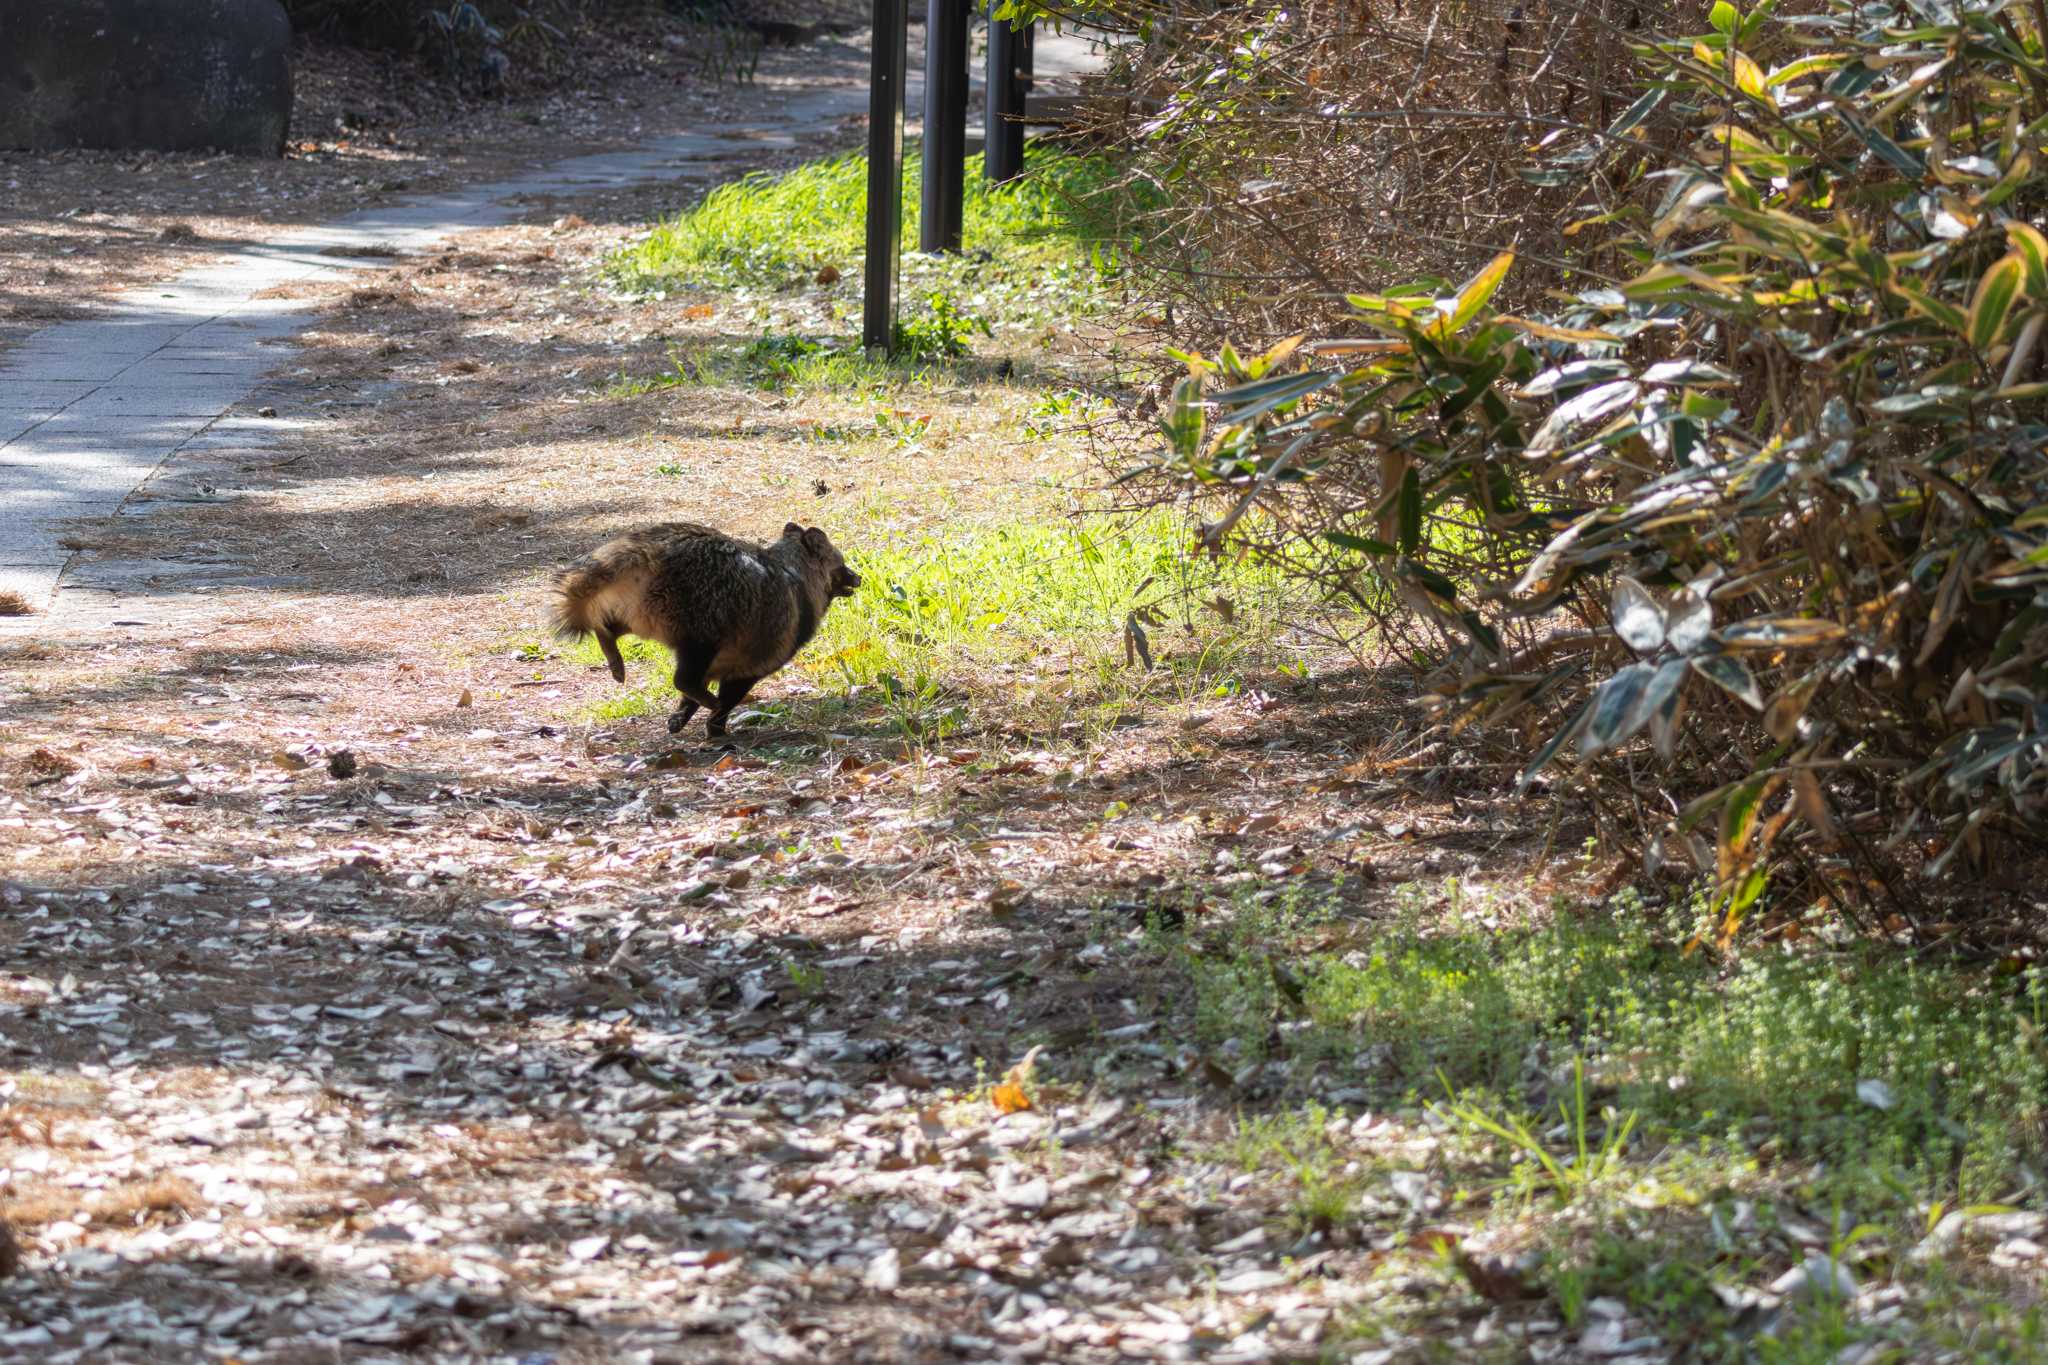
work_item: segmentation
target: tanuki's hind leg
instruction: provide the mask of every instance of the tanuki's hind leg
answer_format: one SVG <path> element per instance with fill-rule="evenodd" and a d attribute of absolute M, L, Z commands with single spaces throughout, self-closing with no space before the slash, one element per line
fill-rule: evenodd
<path fill-rule="evenodd" d="M 716 707 L 707 721 L 707 735 L 721 738 L 726 732 L 726 722 L 729 714 L 744 698 L 749 690 L 761 680 L 757 677 L 741 677 L 723 679 L 719 685 Z"/>
<path fill-rule="evenodd" d="M 686 645 L 677 649 L 677 663 L 674 675 L 674 685 L 683 700 L 669 722 L 670 733 L 679 733 L 700 706 L 717 712 L 719 703 L 706 686 L 706 677 L 713 651 Z"/>
<path fill-rule="evenodd" d="M 615 635 L 605 626 L 599 626 L 594 633 L 607 662 L 609 670 L 615 681 L 623 683 L 627 677 L 623 658 L 618 648 Z"/>

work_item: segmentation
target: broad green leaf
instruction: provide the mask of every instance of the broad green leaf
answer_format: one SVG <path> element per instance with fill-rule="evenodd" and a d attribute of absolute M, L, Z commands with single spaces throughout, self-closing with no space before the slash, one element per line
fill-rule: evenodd
<path fill-rule="evenodd" d="M 1850 59 L 1841 54 L 1822 54 L 1801 58 L 1772 71 L 1767 78 L 1767 84 L 1774 86 L 1785 84 L 1804 76 L 1835 69 Z"/>
<path fill-rule="evenodd" d="M 1625 741 L 1647 720 L 1646 698 L 1650 682 L 1657 671 L 1654 665 L 1639 663 L 1627 666 L 1602 683 L 1592 700 L 1592 712 L 1580 741 L 1581 755 L 1597 755 Z"/>
<path fill-rule="evenodd" d="M 1587 717 L 1593 715 L 1593 704 L 1586 702 L 1565 723 L 1565 728 L 1553 735 L 1522 770 L 1522 776 L 1516 780 L 1516 797 L 1530 789 L 1530 784 L 1550 763 L 1581 729 Z"/>
<path fill-rule="evenodd" d="M 1662 87 L 1651 90 L 1633 102 L 1607 131 L 1608 138 L 1613 139 L 1621 138 L 1641 124 L 1662 101 L 1668 92 Z"/>
<path fill-rule="evenodd" d="M 1247 422 L 1275 408 L 1297 400 L 1334 382 L 1338 375 L 1325 371 L 1311 371 L 1259 380 L 1211 395 L 1210 404 L 1221 421 L 1236 424 Z"/>
<path fill-rule="evenodd" d="M 2027 290 L 2037 300 L 2048 301 L 2048 237 L 2026 223 L 2009 222 L 2006 227 L 2009 242 L 2013 250 L 2025 263 Z"/>
<path fill-rule="evenodd" d="M 1712 624 L 1712 605 L 1707 597 L 1690 589 L 1684 589 L 1673 598 L 1666 608 L 1666 642 L 1681 655 L 1690 655 L 1706 642 Z"/>
<path fill-rule="evenodd" d="M 1926 176 L 1926 167 L 1919 158 L 1876 129 L 1852 123 L 1852 128 L 1879 157 L 1916 181 Z"/>
<path fill-rule="evenodd" d="M 1650 653 L 1664 643 L 1666 632 L 1664 612 L 1649 592 L 1635 579 L 1627 575 L 1619 575 L 1612 599 L 1611 614 L 1616 633 L 1636 653 Z"/>
<path fill-rule="evenodd" d="M 1968 340 L 1980 352 L 1988 352 L 2001 336 L 2008 316 L 2025 278 L 2026 267 L 2023 259 L 2016 251 L 2001 258 L 1987 269 L 1979 281 L 1973 297 L 1968 318 Z"/>
<path fill-rule="evenodd" d="M 1736 376 L 1720 367 L 1698 360 L 1675 360 L 1654 364 L 1640 376 L 1643 382 L 1653 384 L 1698 385 L 1729 385 L 1737 382 Z"/>
<path fill-rule="evenodd" d="M 1759 775 L 1741 783 L 1731 792 L 1723 808 L 1721 847 L 1725 869 L 1731 869 L 1746 846 L 1753 831 L 1764 794 L 1769 784 L 1769 776 Z"/>
<path fill-rule="evenodd" d="M 1734 51 L 1731 58 L 1732 76 L 1738 89 L 1744 94 L 1768 102 L 1766 77 L 1763 72 L 1752 59 L 1739 51 Z"/>
<path fill-rule="evenodd" d="M 1710 26 L 1717 32 L 1725 36 L 1734 34 L 1740 21 L 1740 16 L 1735 7 L 1726 0 L 1715 0 L 1709 15 Z"/>
<path fill-rule="evenodd" d="M 1532 457 L 1547 453 L 1561 446 L 1572 431 L 1583 425 L 1606 417 L 1633 402 L 1640 395 L 1640 386 L 1633 381 L 1621 380 L 1583 391 L 1553 411 L 1525 450 Z"/>
<path fill-rule="evenodd" d="M 1605 331 L 1581 328 L 1568 328 L 1508 315 L 1496 315 L 1495 322 L 1509 325 L 1541 339 L 1566 342 L 1622 344 L 1625 339 Z"/>
<path fill-rule="evenodd" d="M 1759 687 L 1746 665 L 1733 655 L 1718 653 L 1692 656 L 1688 661 L 1695 671 L 1753 709 L 1761 712 L 1765 703 Z"/>
<path fill-rule="evenodd" d="M 1679 718 L 1683 710 L 1682 684 L 1689 671 L 1688 663 L 1681 658 L 1663 663 L 1649 685 L 1647 701 L 1652 741 L 1660 758 L 1668 762 L 1675 754 Z"/>
<path fill-rule="evenodd" d="M 1628 376 L 1632 369 L 1626 361 L 1602 359 L 1576 361 L 1541 372 L 1516 392 L 1518 397 L 1529 398 L 1546 396 L 1562 389 L 1579 387 Z"/>
<path fill-rule="evenodd" d="M 1493 296 L 1515 259 L 1512 251 L 1500 253 L 1459 290 L 1454 308 L 1432 331 L 1441 336 L 1454 335 L 1479 312 Z"/>
<path fill-rule="evenodd" d="M 1724 645 L 1732 648 L 1777 649 L 1812 647 L 1839 639 L 1847 632 L 1836 622 L 1820 618 L 1793 617 L 1755 619 L 1733 623 L 1718 632 Z"/>
<path fill-rule="evenodd" d="M 1162 431 L 1175 455 L 1184 460 L 1192 460 L 1199 454 L 1205 434 L 1206 420 L 1200 400 L 1199 384 L 1191 377 L 1180 380 L 1173 389 L 1171 400 L 1161 420 Z"/>
<path fill-rule="evenodd" d="M 1947 302 L 1935 299 L 1920 291 L 1901 285 L 1893 285 L 1893 290 L 1907 301 L 1914 310 L 1946 327 L 1960 335 L 1966 335 L 1968 322 L 1966 314 L 1962 310 Z"/>

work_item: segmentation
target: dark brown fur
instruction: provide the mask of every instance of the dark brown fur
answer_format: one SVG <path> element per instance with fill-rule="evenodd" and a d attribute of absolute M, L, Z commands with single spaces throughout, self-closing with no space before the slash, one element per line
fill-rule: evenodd
<path fill-rule="evenodd" d="M 862 583 L 821 528 L 787 525 L 781 538 L 764 548 L 695 523 L 666 523 L 611 540 L 556 576 L 555 631 L 565 639 L 595 634 L 614 678 L 623 682 L 626 673 L 616 638 L 630 634 L 666 645 L 676 653 L 675 686 L 682 699 L 668 727 L 678 733 L 701 705 L 709 711 L 707 734 L 724 735 L 727 717 L 757 682 L 783 667 L 816 631 L 833 599 L 851 595 Z M 711 680 L 720 683 L 715 697 L 706 687 Z"/>

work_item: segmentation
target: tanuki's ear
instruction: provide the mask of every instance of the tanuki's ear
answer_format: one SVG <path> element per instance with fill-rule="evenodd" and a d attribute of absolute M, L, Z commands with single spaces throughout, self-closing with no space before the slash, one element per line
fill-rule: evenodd
<path fill-rule="evenodd" d="M 784 538 L 801 535 L 804 529 L 794 522 L 786 523 L 783 533 Z"/>
<path fill-rule="evenodd" d="M 830 548 L 829 538 L 824 530 L 818 527 L 811 527 L 802 532 L 804 544 L 810 550 L 821 553 Z"/>

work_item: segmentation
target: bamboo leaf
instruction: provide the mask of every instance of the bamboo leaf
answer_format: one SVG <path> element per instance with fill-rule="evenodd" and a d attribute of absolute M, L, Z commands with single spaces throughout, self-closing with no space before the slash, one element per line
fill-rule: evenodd
<path fill-rule="evenodd" d="M 1947 302 L 1935 299 L 1920 291 L 1901 285 L 1892 285 L 1893 290 L 1906 299 L 1914 310 L 1940 323 L 1960 335 L 1967 335 L 1967 316 L 1962 310 Z"/>
<path fill-rule="evenodd" d="M 1580 742 L 1581 755 L 1591 757 L 1612 748 L 1628 739 L 1647 720 L 1647 708 L 1643 705 L 1651 681 L 1657 670 L 1652 665 L 1639 663 L 1627 666 L 1602 683 L 1592 699 L 1592 712 Z"/>
<path fill-rule="evenodd" d="M 1760 689 L 1749 669 L 1740 659 L 1728 654 L 1710 654 L 1691 657 L 1687 662 L 1695 671 L 1753 709 L 1761 712 L 1764 702 Z"/>
<path fill-rule="evenodd" d="M 1515 789 L 1517 795 L 1524 793 L 1542 769 L 1546 767 L 1572 738 L 1579 733 L 1592 711 L 1592 703 L 1589 699 L 1573 716 L 1540 750 L 1520 776 Z"/>
<path fill-rule="evenodd" d="M 1683 682 L 1689 671 L 1687 660 L 1673 659 L 1661 665 L 1648 690 L 1649 721 L 1653 743 L 1661 759 L 1668 762 L 1673 758 L 1678 734 L 1678 723 L 1683 711 Z"/>
<path fill-rule="evenodd" d="M 1515 258 L 1512 251 L 1500 253 L 1459 290 L 1454 308 L 1438 325 L 1438 334 L 1445 337 L 1454 334 L 1475 317 L 1496 292 Z"/>
<path fill-rule="evenodd" d="M 1915 667 L 1924 666 L 1937 650 L 1960 613 L 1964 598 L 1968 562 L 1974 557 L 1966 545 L 1955 551 L 1937 587 L 1927 629 L 1915 658 Z"/>
<path fill-rule="evenodd" d="M 1730 624 L 1718 632 L 1722 643 L 1730 649 L 1783 649 L 1812 647 L 1837 640 L 1846 633 L 1838 623 L 1822 618 L 1795 617 L 1755 618 Z"/>
<path fill-rule="evenodd" d="M 2038 300 L 2048 300 L 2048 237 L 2030 225 L 2015 221 L 2006 224 L 2008 239 L 2013 250 L 2025 263 L 2027 291 Z"/>
<path fill-rule="evenodd" d="M 2008 316 L 2024 280 L 2026 268 L 2022 257 L 2016 252 L 2004 256 L 1987 269 L 1979 281 L 1973 297 L 1968 318 L 1968 340 L 1980 352 L 1989 351 L 2002 334 Z"/>
<path fill-rule="evenodd" d="M 1732 75 L 1737 88 L 1745 94 L 1768 103 L 1766 76 L 1753 60 L 1738 50 L 1731 55 Z"/>
<path fill-rule="evenodd" d="M 1611 614 L 1616 632 L 1629 647 L 1639 653 L 1650 653 L 1664 643 L 1666 630 L 1664 613 L 1650 593 L 1636 579 L 1622 574 L 1617 581 L 1612 601 Z"/>
<path fill-rule="evenodd" d="M 1667 607 L 1666 616 L 1667 643 L 1681 655 L 1691 655 L 1706 642 L 1712 623 L 1712 606 L 1706 596 L 1688 589 L 1677 594 Z"/>

